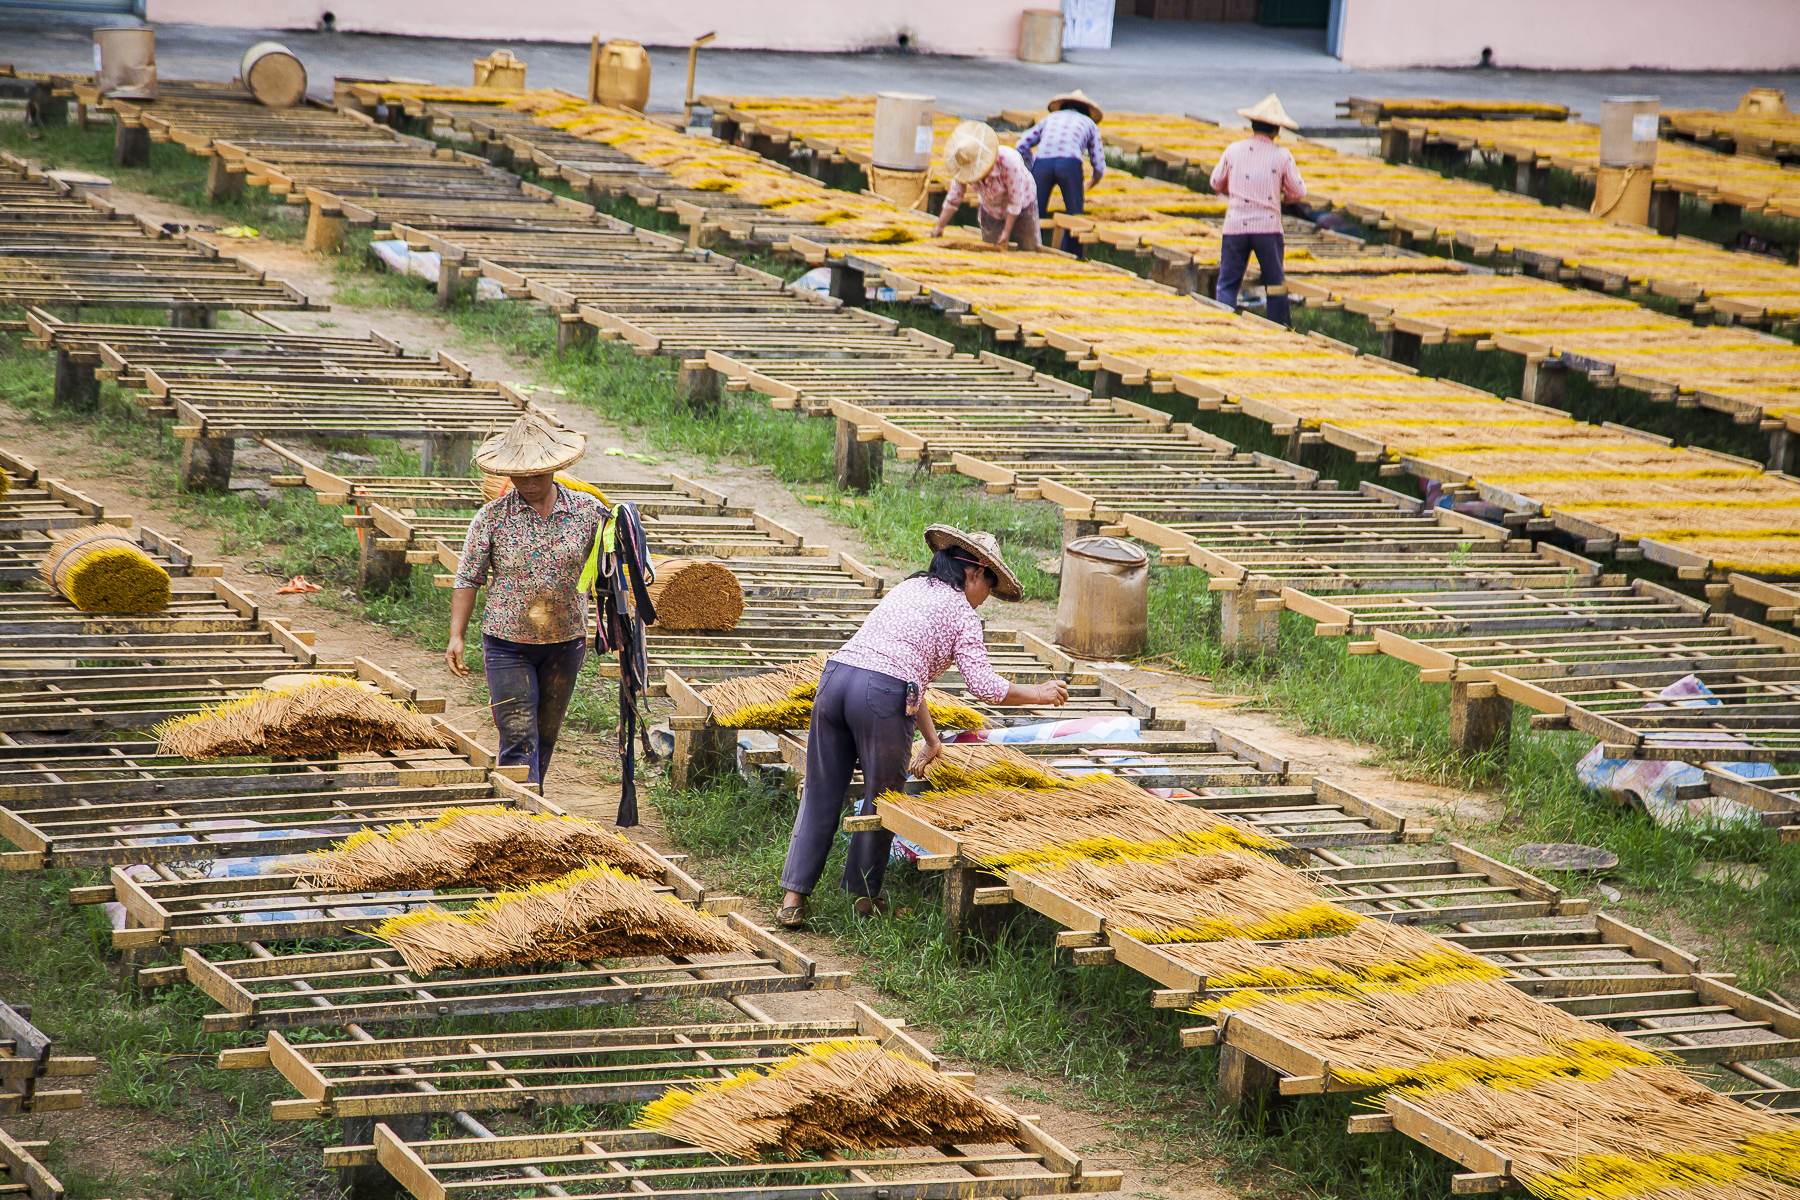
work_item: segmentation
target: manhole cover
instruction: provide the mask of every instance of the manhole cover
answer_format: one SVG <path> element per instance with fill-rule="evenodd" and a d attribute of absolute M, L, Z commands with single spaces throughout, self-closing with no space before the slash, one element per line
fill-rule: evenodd
<path fill-rule="evenodd" d="M 1569 843 L 1546 844 L 1527 844 L 1516 847 L 1512 855 L 1512 861 L 1523 868 L 1574 871 L 1605 871 L 1618 866 L 1617 854 L 1602 849 Z"/>

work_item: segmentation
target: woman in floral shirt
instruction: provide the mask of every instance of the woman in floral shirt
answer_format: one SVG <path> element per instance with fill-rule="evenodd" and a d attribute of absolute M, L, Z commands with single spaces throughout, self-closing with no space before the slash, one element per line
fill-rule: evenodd
<path fill-rule="evenodd" d="M 825 665 L 812 710 L 804 791 L 782 876 L 786 896 L 776 918 L 790 929 L 804 923 L 806 899 L 818 882 L 841 819 L 851 777 L 860 761 L 864 778 L 863 814 L 872 813 L 876 796 L 901 787 L 908 773 L 918 774 L 943 749 L 922 696 L 931 682 L 955 664 L 972 694 L 997 705 L 1062 705 L 1068 689 L 1061 679 L 1030 686 L 1010 683 L 994 671 L 985 652 L 982 623 L 975 612 L 992 594 L 1010 602 L 1022 598 L 1022 587 L 1004 562 L 991 533 L 966 534 L 948 525 L 931 525 L 924 537 L 934 556 L 929 567 L 892 588 L 855 635 Z M 887 909 L 881 889 L 894 835 L 886 831 L 853 835 L 842 882 L 860 916 Z M 913 755 L 914 724 L 924 737 L 924 746 Z"/>
<path fill-rule="evenodd" d="M 451 634 L 445 657 L 453 672 L 465 676 L 464 642 L 478 587 L 489 587 L 481 625 L 483 659 L 499 741 L 499 764 L 528 766 L 530 782 L 542 784 L 585 656 L 587 628 L 584 604 L 576 585 L 607 509 L 595 497 L 556 482 L 554 472 L 579 460 L 586 442 L 583 435 L 524 416 L 505 434 L 483 443 L 475 463 L 491 475 L 507 475 L 511 487 L 477 513 L 469 529 L 452 595 Z"/>

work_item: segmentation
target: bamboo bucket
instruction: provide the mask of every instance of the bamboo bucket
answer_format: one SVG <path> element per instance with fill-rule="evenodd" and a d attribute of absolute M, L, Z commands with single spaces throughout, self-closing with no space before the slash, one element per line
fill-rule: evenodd
<path fill-rule="evenodd" d="M 92 31 L 95 47 L 95 83 L 102 94 L 154 100 L 157 95 L 154 29 L 145 28 L 104 28 Z"/>
<path fill-rule="evenodd" d="M 870 164 L 866 169 L 870 185 L 870 191 L 900 208 L 924 211 L 928 190 L 928 172 L 924 170 L 890 170 Z"/>
<path fill-rule="evenodd" d="M 1025 9 L 1022 14 L 1018 59 L 1027 62 L 1052 64 L 1062 62 L 1062 41 L 1064 17 L 1060 10 L 1038 9 Z"/>
<path fill-rule="evenodd" d="M 1087 658 L 1117 659 L 1141 653 L 1147 645 L 1148 556 L 1138 546 L 1112 537 L 1087 537 L 1069 543 L 1064 551 L 1055 635 L 1057 643 Z"/>
<path fill-rule="evenodd" d="M 498 90 L 520 91 L 525 90 L 526 64 L 506 49 L 496 49 L 487 57 L 473 60 L 474 75 L 473 87 Z"/>
<path fill-rule="evenodd" d="M 872 163 L 890 172 L 913 172 L 926 170 L 930 167 L 935 125 L 935 97 L 896 91 L 877 93 L 873 122 Z"/>
<path fill-rule="evenodd" d="M 592 64 L 591 94 L 596 103 L 642 112 L 647 104 L 651 80 L 651 64 L 647 53 L 639 43 L 625 39 L 614 39 L 601 46 L 594 56 Z"/>
<path fill-rule="evenodd" d="M 244 54 L 240 63 L 240 77 L 246 89 L 263 105 L 273 108 L 295 107 L 304 100 L 308 80 L 305 66 L 284 46 L 272 40 L 252 45 Z"/>

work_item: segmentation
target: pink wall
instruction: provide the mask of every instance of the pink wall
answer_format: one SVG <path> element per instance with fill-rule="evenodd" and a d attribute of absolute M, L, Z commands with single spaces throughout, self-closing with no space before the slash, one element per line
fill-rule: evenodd
<path fill-rule="evenodd" d="M 1027 7 L 1053 7 L 1024 0 L 786 0 L 750 4 L 737 0 L 658 0 L 657 4 L 619 0 L 524 0 L 506 5 L 483 0 L 268 0 L 253 6 L 222 0 L 147 0 L 150 22 L 237 26 L 250 22 L 272 28 L 314 28 L 325 11 L 334 13 L 338 30 L 493 40 L 587 42 L 591 34 L 629 38 L 647 45 L 683 46 L 700 34 L 716 29 L 715 47 L 813 51 L 847 51 L 894 45 L 902 33 L 919 52 L 1010 57 L 1016 55 L 1022 11 Z"/>
<path fill-rule="evenodd" d="M 1347 65 L 1364 68 L 1477 65 L 1484 47 L 1492 48 L 1494 66 L 1553 69 L 1787 70 L 1800 65 L 1800 2 L 1793 0 L 1513 0 L 1341 0 L 1345 7 L 1340 56 Z"/>

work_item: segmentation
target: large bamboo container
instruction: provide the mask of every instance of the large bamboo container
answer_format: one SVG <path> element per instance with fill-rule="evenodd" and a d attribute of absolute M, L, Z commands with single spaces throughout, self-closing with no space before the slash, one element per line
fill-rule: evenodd
<path fill-rule="evenodd" d="M 273 108 L 295 107 L 304 100 L 308 80 L 306 69 L 297 57 L 282 44 L 272 41 L 264 41 L 254 45 L 245 51 L 240 63 L 240 77 L 246 89 L 263 105 Z"/>
<path fill-rule="evenodd" d="M 1648 226 L 1659 134 L 1657 97 L 1623 97 L 1604 100 L 1602 107 L 1600 150 L 1595 200 L 1590 211 L 1609 220 Z"/>
<path fill-rule="evenodd" d="M 1060 10 L 1042 9 L 1024 9 L 1022 16 L 1018 60 L 1028 62 L 1054 64 L 1062 61 L 1062 41 L 1064 17 Z"/>
<path fill-rule="evenodd" d="M 94 29 L 96 85 L 103 95 L 117 94 L 133 98 L 155 99 L 157 95 L 157 83 L 154 29 L 139 27 L 115 27 Z"/>
<path fill-rule="evenodd" d="M 591 99 L 601 104 L 642 112 L 647 105 L 651 81 L 651 64 L 648 54 L 639 43 L 625 39 L 612 39 L 593 52 L 591 66 Z"/>
<path fill-rule="evenodd" d="M 1148 555 L 1133 543 L 1110 537 L 1086 537 L 1071 542 L 1064 547 L 1055 637 L 1057 643 L 1086 658 L 1117 659 L 1141 653 L 1148 644 Z"/>

